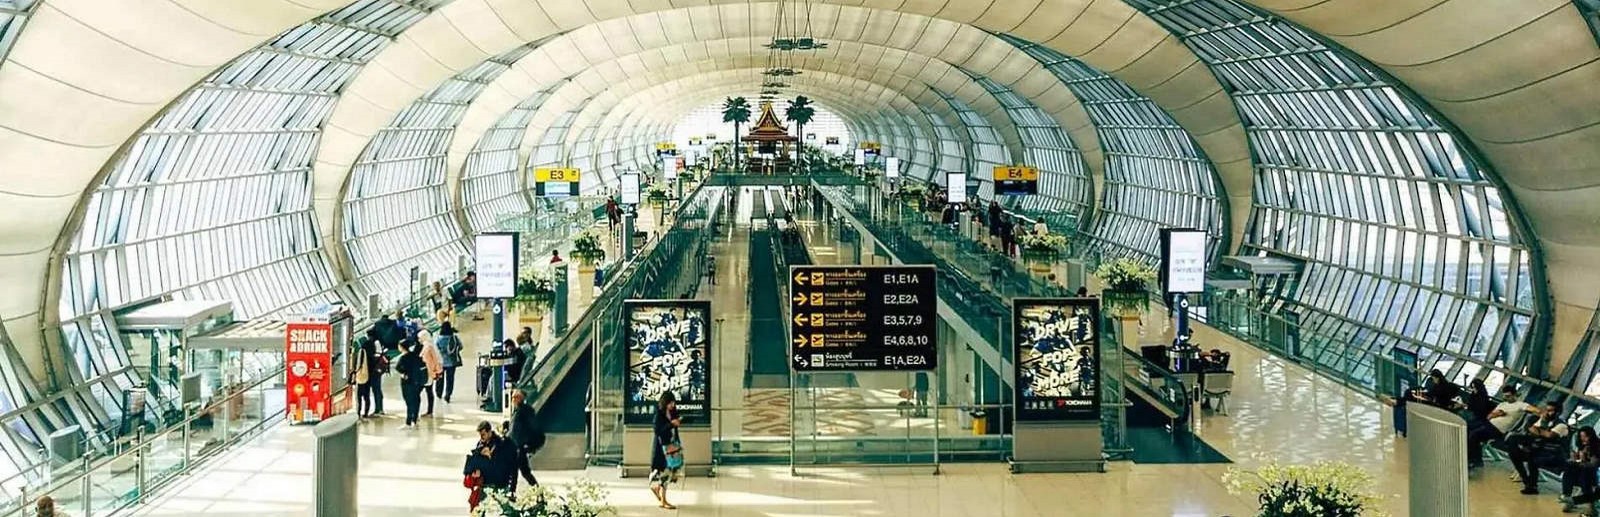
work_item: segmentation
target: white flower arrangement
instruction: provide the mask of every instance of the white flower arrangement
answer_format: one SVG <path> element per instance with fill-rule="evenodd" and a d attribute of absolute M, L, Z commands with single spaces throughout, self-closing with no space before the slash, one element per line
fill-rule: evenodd
<path fill-rule="evenodd" d="M 1058 253 L 1066 249 L 1069 240 L 1063 235 L 1051 233 L 1039 234 L 1030 232 L 1019 234 L 1017 241 L 1025 250 L 1042 253 Z"/>
<path fill-rule="evenodd" d="M 591 517 L 612 516 L 617 514 L 616 509 L 605 502 L 607 492 L 600 484 L 585 478 L 580 478 L 567 486 L 565 491 L 558 492 L 543 485 L 526 487 L 514 494 L 508 491 L 491 489 L 485 490 L 484 499 L 473 512 L 473 517 Z"/>
<path fill-rule="evenodd" d="M 1095 275 L 1108 286 L 1108 290 L 1123 292 L 1141 292 L 1146 290 L 1146 285 L 1156 279 L 1156 271 L 1144 262 L 1129 258 L 1118 258 L 1101 264 L 1095 271 Z"/>
<path fill-rule="evenodd" d="M 1383 498 L 1373 492 L 1376 486 L 1374 478 L 1364 470 L 1345 463 L 1326 461 L 1305 465 L 1286 465 L 1270 460 L 1255 470 L 1232 468 L 1222 476 L 1223 484 L 1232 495 L 1257 495 L 1261 517 L 1354 517 L 1384 515 L 1377 507 Z"/>

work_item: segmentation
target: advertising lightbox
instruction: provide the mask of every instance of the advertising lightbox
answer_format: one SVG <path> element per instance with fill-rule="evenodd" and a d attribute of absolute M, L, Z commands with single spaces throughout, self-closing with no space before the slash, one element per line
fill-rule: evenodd
<path fill-rule="evenodd" d="M 649 425 L 653 420 L 657 401 L 663 392 L 672 391 L 683 424 L 710 425 L 711 380 L 710 301 L 652 300 L 627 300 L 625 304 L 626 324 L 626 386 L 625 423 L 632 425 Z"/>
<path fill-rule="evenodd" d="M 1016 361 L 1016 416 L 1018 421 L 1095 420 L 1099 418 L 1100 391 L 1099 380 L 1099 300 L 1092 298 L 1065 298 L 1061 299 L 1016 299 L 1013 303 L 1013 339 Z"/>
<path fill-rule="evenodd" d="M 475 237 L 474 259 L 476 264 L 477 282 L 477 294 L 480 299 L 511 298 L 515 296 L 516 278 L 518 255 L 518 234 L 493 232 L 480 234 Z"/>

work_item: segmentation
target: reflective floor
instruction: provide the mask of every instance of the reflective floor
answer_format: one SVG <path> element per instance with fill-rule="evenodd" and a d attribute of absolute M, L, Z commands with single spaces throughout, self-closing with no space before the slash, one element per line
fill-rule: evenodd
<path fill-rule="evenodd" d="M 1229 495 L 1219 480 L 1229 467 L 1257 465 L 1262 457 L 1289 462 L 1343 460 L 1368 469 L 1391 496 L 1386 504 L 1389 514 L 1405 516 L 1408 464 L 1404 441 L 1392 435 L 1388 408 L 1307 371 L 1202 327 L 1195 332 L 1197 342 L 1231 351 L 1237 376 L 1227 415 L 1206 413 L 1196 425 L 1197 435 L 1238 464 L 1180 465 L 1112 463 L 1107 474 L 1010 474 L 1001 464 L 948 464 L 935 476 L 929 467 L 804 469 L 795 477 L 787 467 L 722 467 L 715 478 L 688 479 L 671 493 L 677 512 L 658 510 L 642 479 L 620 479 L 614 469 L 539 471 L 541 482 L 558 485 L 581 475 L 599 481 L 610 490 L 610 501 L 624 516 L 679 515 L 732 516 L 1190 516 L 1253 515 L 1253 497 Z M 477 411 L 470 385 L 462 384 L 456 403 L 442 406 L 416 430 L 399 426 L 403 410 L 397 390 L 391 385 L 386 408 L 390 416 L 362 423 L 359 501 L 365 515 L 466 515 L 466 492 L 459 483 L 463 456 L 475 439 L 474 425 L 492 416 Z M 139 515 L 310 515 L 312 444 L 307 427 L 279 427 L 246 448 L 193 474 L 139 510 Z M 1521 496 L 1504 462 L 1474 474 L 1470 484 L 1472 516 L 1519 517 L 1559 514 L 1551 485 L 1543 496 Z M 709 291 L 715 307 L 747 307 L 743 279 L 749 274 L 742 227 L 730 224 L 728 241 L 712 245 L 719 258 L 719 283 Z M 743 415 L 728 414 L 724 432 L 768 436 L 788 434 L 785 418 L 764 418 L 758 409 L 783 402 L 760 398 L 769 390 L 720 389 L 722 406 L 742 406 Z M 812 232 L 813 255 L 820 264 L 849 259 L 849 251 Z M 750 323 L 744 311 L 728 312 L 721 343 L 743 343 Z M 718 366 L 723 379 L 741 379 L 745 362 L 729 359 Z M 486 322 L 467 322 L 468 343 L 486 343 Z M 838 433 L 848 433 L 853 424 L 843 416 L 834 424 Z M 865 385 L 856 392 L 872 395 L 881 390 Z"/>

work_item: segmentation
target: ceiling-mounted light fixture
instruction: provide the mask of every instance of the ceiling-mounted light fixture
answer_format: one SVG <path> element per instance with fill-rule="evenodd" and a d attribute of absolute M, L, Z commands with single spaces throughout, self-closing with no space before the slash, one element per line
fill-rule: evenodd
<path fill-rule="evenodd" d="M 780 51 L 801 51 L 827 49 L 828 44 L 815 39 L 811 37 L 802 37 L 800 38 L 775 38 L 770 43 L 765 45 L 767 48 Z"/>

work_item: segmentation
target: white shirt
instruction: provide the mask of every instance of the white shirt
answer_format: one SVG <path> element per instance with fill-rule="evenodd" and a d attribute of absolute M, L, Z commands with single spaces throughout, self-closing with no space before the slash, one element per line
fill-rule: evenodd
<path fill-rule="evenodd" d="M 1538 409 L 1531 404 L 1523 401 L 1516 401 L 1514 402 L 1502 402 L 1495 407 L 1495 410 L 1504 414 L 1502 416 L 1491 418 L 1490 423 L 1503 434 L 1508 432 L 1515 424 L 1523 418 L 1526 412 Z"/>
<path fill-rule="evenodd" d="M 1541 419 L 1531 424 L 1529 428 L 1545 428 L 1553 432 L 1560 437 L 1564 437 L 1568 436 L 1569 430 L 1567 425 L 1559 420 L 1548 422 L 1542 419 Z"/>

